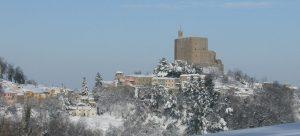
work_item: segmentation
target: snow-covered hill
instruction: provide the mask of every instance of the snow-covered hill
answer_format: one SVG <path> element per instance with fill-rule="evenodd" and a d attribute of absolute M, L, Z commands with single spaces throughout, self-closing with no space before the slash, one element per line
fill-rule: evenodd
<path fill-rule="evenodd" d="M 270 126 L 258 128 L 253 128 L 240 130 L 230 131 L 213 134 L 209 134 L 206 136 L 299 136 L 300 134 L 300 123 L 291 123 L 287 124 L 284 124 L 280 125 Z"/>

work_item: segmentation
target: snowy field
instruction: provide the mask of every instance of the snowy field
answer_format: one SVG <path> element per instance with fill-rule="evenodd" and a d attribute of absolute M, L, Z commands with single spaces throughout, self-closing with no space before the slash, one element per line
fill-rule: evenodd
<path fill-rule="evenodd" d="M 119 127 L 123 125 L 123 120 L 114 116 L 112 116 L 108 114 L 102 114 L 104 115 L 93 117 L 80 117 L 76 116 L 72 117 L 72 115 L 70 118 L 72 122 L 77 123 L 75 122 L 81 121 L 87 125 L 87 128 L 92 129 L 100 129 L 104 131 L 106 131 L 110 126 Z"/>
<path fill-rule="evenodd" d="M 272 126 L 257 128 L 246 129 L 240 130 L 230 131 L 206 135 L 209 136 L 300 136 L 300 123 L 288 123 L 290 124 L 285 124 Z"/>

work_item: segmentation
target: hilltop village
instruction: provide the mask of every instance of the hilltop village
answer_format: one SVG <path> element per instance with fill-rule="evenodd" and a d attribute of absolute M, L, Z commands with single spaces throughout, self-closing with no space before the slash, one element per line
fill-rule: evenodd
<path fill-rule="evenodd" d="M 169 90 L 177 90 L 187 82 L 191 76 L 200 77 L 191 66 L 194 65 L 200 67 L 204 74 L 219 73 L 223 73 L 223 67 L 222 61 L 216 58 L 216 52 L 208 50 L 208 39 L 203 37 L 184 37 L 183 31 L 179 30 L 178 33 L 178 37 L 175 41 L 174 48 L 174 52 L 175 64 L 167 64 L 166 59 L 162 59 L 161 63 L 167 67 L 172 67 L 179 71 L 185 70 L 189 70 L 189 72 L 194 74 L 183 74 L 177 76 L 167 77 L 167 71 L 161 71 L 157 74 L 145 75 L 140 74 L 126 75 L 122 71 L 117 71 L 115 75 L 115 80 L 106 84 L 107 87 L 128 86 L 137 88 L 141 87 L 152 86 L 159 85 L 157 86 L 162 86 Z M 25 99 L 32 98 L 41 101 L 49 97 L 53 97 L 59 94 L 63 94 L 67 95 L 68 93 L 76 95 L 75 97 L 78 102 L 75 106 L 70 106 L 67 108 L 71 116 L 96 116 L 96 104 L 92 95 L 85 91 L 85 92 L 76 93 L 71 89 L 56 87 L 49 87 L 28 85 L 26 86 L 13 84 L 2 80 L 4 91 L 3 95 L 4 99 L 7 103 L 11 105 L 22 102 Z"/>
<path fill-rule="evenodd" d="M 96 75 L 94 87 L 90 89 L 84 77 L 81 90 L 74 90 L 63 87 L 48 87 L 32 82 L 26 82 L 22 79 L 19 83 L 11 78 L 8 73 L 1 75 L 0 84 L 1 99 L 0 104 L 2 121 L 8 124 L 36 124 L 37 126 L 31 131 L 30 125 L 22 125 L 16 128 L 12 125 L 7 128 L 24 133 L 34 133 L 34 135 L 78 135 L 76 129 L 81 128 L 83 135 L 111 135 L 115 136 L 142 135 L 156 135 L 163 136 L 205 134 L 229 130 L 270 125 L 292 122 L 300 119 L 300 102 L 295 92 L 299 88 L 288 85 L 284 85 L 277 82 L 261 82 L 239 70 L 224 72 L 224 66 L 221 60 L 216 57 L 216 52 L 208 50 L 208 39 L 204 37 L 185 37 L 182 30 L 178 30 L 178 37 L 174 42 L 174 61 L 170 62 L 163 57 L 154 69 L 152 74 L 144 75 L 140 73 L 127 74 L 117 70 L 113 81 L 104 81 L 100 73 Z M 4 127 L 0 126 L 0 135 L 9 132 Z M 60 132 L 55 128 L 64 128 Z"/>

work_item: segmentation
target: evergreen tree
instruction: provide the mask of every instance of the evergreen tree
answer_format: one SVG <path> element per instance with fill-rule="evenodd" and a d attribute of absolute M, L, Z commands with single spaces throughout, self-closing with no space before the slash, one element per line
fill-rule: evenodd
<path fill-rule="evenodd" d="M 7 62 L 4 62 L 6 61 L 2 58 L 0 58 L 0 78 L 3 78 L 5 73 L 7 69 Z"/>
<path fill-rule="evenodd" d="M 145 89 L 147 90 L 141 91 L 141 92 L 146 94 L 141 94 L 141 98 L 140 99 L 148 106 L 151 111 L 158 113 L 162 113 L 163 109 L 164 110 L 166 102 L 167 102 L 167 95 L 168 97 L 167 91 L 163 86 L 159 86 L 155 85 L 150 88 Z"/>
<path fill-rule="evenodd" d="M 168 117 L 170 116 L 171 117 L 177 119 L 179 119 L 180 115 L 180 110 L 179 112 L 178 106 L 179 104 L 178 103 L 177 96 L 173 94 L 167 94 L 169 95 L 165 96 L 166 98 L 166 102 L 164 106 L 164 115 Z"/>
<path fill-rule="evenodd" d="M 203 68 L 201 66 L 197 65 L 196 65 L 191 66 L 195 69 L 195 73 L 200 74 L 204 73 L 203 72 Z"/>
<path fill-rule="evenodd" d="M 178 130 L 180 129 L 173 124 L 169 124 L 166 128 L 167 129 L 163 132 L 163 136 L 179 136 L 180 134 Z"/>
<path fill-rule="evenodd" d="M 219 97 L 219 96 L 218 92 L 214 90 L 214 86 L 213 82 L 212 77 L 208 75 L 204 78 L 206 79 L 198 78 L 194 78 L 192 77 L 183 90 L 184 101 L 186 109 L 187 114 L 187 125 L 186 134 L 191 135 L 204 134 L 208 132 L 216 132 L 221 130 L 226 129 L 226 123 L 218 114 L 215 107 L 217 105 L 217 101 Z"/>
<path fill-rule="evenodd" d="M 219 94 L 218 92 L 214 90 L 214 86 L 213 77 L 211 75 L 207 75 L 206 77 L 205 75 L 204 82 L 205 90 L 207 91 L 210 98 L 211 98 L 209 108 L 214 108 L 214 105 L 215 107 L 217 103 L 219 98 Z"/>
<path fill-rule="evenodd" d="M 191 77 L 190 81 L 186 87 L 183 92 L 185 97 L 185 103 L 187 115 L 187 127 L 186 132 L 189 136 L 190 135 L 202 134 L 202 132 L 205 128 L 203 127 L 205 122 L 203 117 L 205 112 L 202 110 L 205 109 L 203 101 L 204 100 L 203 97 L 204 90 L 203 89 L 202 82 L 201 78 L 197 78 Z"/>
<path fill-rule="evenodd" d="M 0 98 L 1 96 L 1 95 L 4 91 L 2 85 L 2 83 L 0 83 Z"/>
<path fill-rule="evenodd" d="M 0 64 L 0 79 L 3 78 L 2 70 L 2 66 Z"/>
<path fill-rule="evenodd" d="M 95 84 L 93 90 L 93 95 L 95 100 L 98 101 L 100 96 L 99 96 L 101 91 L 103 88 L 102 89 L 103 83 L 103 79 L 100 73 L 98 72 L 95 78 Z"/>
<path fill-rule="evenodd" d="M 82 95 L 83 95 L 87 96 L 89 91 L 86 78 L 84 77 L 83 76 L 82 89 Z"/>
<path fill-rule="evenodd" d="M 14 77 L 13 77 L 15 82 L 19 84 L 25 84 L 26 78 L 25 80 L 25 76 L 21 68 L 19 67 L 18 66 L 15 70 L 15 72 Z"/>
<path fill-rule="evenodd" d="M 156 111 L 160 110 L 160 109 L 166 102 L 166 94 L 167 96 L 165 88 L 161 86 L 153 86 L 155 87 L 151 88 L 150 92 L 150 96 L 149 103 L 150 101 L 150 106 L 152 109 L 152 110 Z"/>
<path fill-rule="evenodd" d="M 102 84 L 103 79 L 100 73 L 98 72 L 95 78 L 95 84 L 94 89 L 99 88 L 101 88 L 103 84 L 103 82 Z"/>
<path fill-rule="evenodd" d="M 8 66 L 8 70 L 7 75 L 8 80 L 12 82 L 15 74 L 15 70 L 13 65 L 9 64 Z"/>
<path fill-rule="evenodd" d="M 166 58 L 162 58 L 157 66 L 154 70 L 154 74 L 159 77 L 163 77 L 167 76 L 170 70 L 170 65 L 167 60 Z"/>
<path fill-rule="evenodd" d="M 159 77 L 173 77 L 178 78 L 183 74 L 196 74 L 196 72 L 195 68 L 190 65 L 185 61 L 179 60 L 177 60 L 173 63 L 168 63 L 167 59 L 163 58 L 162 58 L 157 66 L 154 70 L 154 75 L 158 76 Z"/>

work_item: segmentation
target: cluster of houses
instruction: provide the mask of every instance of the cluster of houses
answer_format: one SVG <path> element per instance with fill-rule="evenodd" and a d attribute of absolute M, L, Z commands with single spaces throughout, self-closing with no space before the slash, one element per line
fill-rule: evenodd
<path fill-rule="evenodd" d="M 93 98 L 92 96 L 84 95 L 76 93 L 69 89 L 56 87 L 46 87 L 42 86 L 26 85 L 19 85 L 8 81 L 3 80 L 0 82 L 1 90 L 0 99 L 7 105 L 14 105 L 18 103 L 23 103 L 27 100 L 32 99 L 30 100 L 35 100 L 39 102 L 41 102 L 48 98 L 52 97 L 56 97 L 60 95 L 61 94 L 65 94 L 72 93 L 77 102 L 74 104 L 66 106 L 66 110 L 68 111 L 71 116 L 95 116 L 96 114 L 96 103 Z"/>
<path fill-rule="evenodd" d="M 195 78 L 202 77 L 203 77 L 203 75 L 195 74 L 181 74 L 179 78 L 167 77 L 159 77 L 152 75 L 126 75 L 122 72 L 118 71 L 115 75 L 115 80 L 114 84 L 115 86 L 126 85 L 136 87 L 140 87 L 158 85 L 163 86 L 167 89 L 179 89 L 180 86 L 184 86 L 187 81 L 192 77 L 197 77 Z"/>
<path fill-rule="evenodd" d="M 9 105 L 13 105 L 17 103 L 22 103 L 26 100 L 29 99 L 33 99 L 39 101 L 39 102 L 44 100 L 48 97 L 53 97 L 63 92 L 67 92 L 68 90 L 60 88 L 54 87 L 50 88 L 46 87 L 39 87 L 32 85 L 19 85 L 6 81 L 1 81 L 1 86 L 2 90 L 1 94 L 1 98 L 5 103 Z"/>
<path fill-rule="evenodd" d="M 3 99 L 7 104 L 12 105 L 18 103 L 23 103 L 27 99 L 34 99 L 38 101 L 42 101 L 50 97 L 55 97 L 61 94 L 65 94 L 72 93 L 76 101 L 75 103 L 69 104 L 66 107 L 66 109 L 71 116 L 75 116 L 88 117 L 97 115 L 97 108 L 96 103 L 92 95 L 88 94 L 84 94 L 76 93 L 71 90 L 65 88 L 53 87 L 48 87 L 29 85 L 19 85 L 6 81 L 1 81 L 2 88 L 3 92 L 1 94 Z M 140 87 L 144 87 L 156 85 L 164 86 L 167 90 L 174 90 L 179 89 L 180 85 L 182 87 L 192 76 L 198 78 L 196 77 L 201 77 L 204 75 L 192 74 L 183 74 L 179 78 L 165 77 L 159 77 L 152 75 L 126 75 L 122 72 L 116 72 L 114 82 L 111 82 L 110 85 L 115 86 L 125 86 Z"/>

